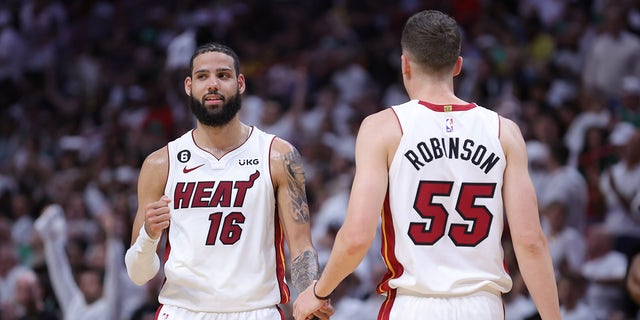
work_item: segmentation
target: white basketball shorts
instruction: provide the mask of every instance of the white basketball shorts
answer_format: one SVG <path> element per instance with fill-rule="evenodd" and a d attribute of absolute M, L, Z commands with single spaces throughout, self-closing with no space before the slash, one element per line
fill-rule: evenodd
<path fill-rule="evenodd" d="M 504 306 L 501 297 L 491 293 L 485 292 L 480 292 L 469 295 L 457 297 L 438 298 L 432 297 L 424 297 L 404 295 L 398 295 L 395 297 L 388 315 L 388 320 L 405 320 L 414 319 L 427 320 L 431 319 L 436 320 L 503 320 L 505 316 L 504 311 Z"/>
<path fill-rule="evenodd" d="M 173 306 L 163 305 L 158 310 L 156 319 L 159 320 L 285 320 L 284 315 L 281 310 L 277 307 L 266 308 L 248 311 L 240 312 L 215 313 L 207 312 L 197 312 Z"/>

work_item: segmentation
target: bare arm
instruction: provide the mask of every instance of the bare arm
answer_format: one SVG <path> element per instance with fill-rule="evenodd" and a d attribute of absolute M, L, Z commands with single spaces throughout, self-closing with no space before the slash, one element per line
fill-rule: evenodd
<path fill-rule="evenodd" d="M 508 224 L 511 231 L 512 239 L 518 265 L 525 283 L 543 320 L 544 319 L 560 319 L 560 314 L 558 296 L 554 272 L 546 239 L 541 228 L 536 196 L 528 171 L 527 157 L 525 143 L 518 126 L 512 121 L 501 118 L 500 123 L 501 131 L 500 140 L 503 146 L 507 160 L 507 165 L 504 175 L 503 195 Z"/>
<path fill-rule="evenodd" d="M 306 195 L 304 171 L 301 155 L 293 146 L 283 140 L 276 138 L 272 147 L 271 156 L 271 170 L 276 189 L 276 200 L 278 207 L 279 217 L 285 233 L 285 238 L 290 251 L 291 259 L 291 281 L 294 288 L 300 292 L 309 286 L 319 275 L 319 268 L 316 250 L 313 246 L 310 233 L 310 218 Z"/>
<path fill-rule="evenodd" d="M 136 284 L 142 285 L 155 276 L 159 269 L 159 259 L 156 253 L 157 243 L 164 229 L 168 228 L 170 216 L 168 207 L 169 199 L 163 196 L 168 173 L 167 150 L 163 148 L 149 155 L 142 166 L 138 183 L 138 207 L 132 230 L 131 247 L 126 251 L 125 260 L 128 274 Z M 140 231 L 143 226 L 146 233 L 140 236 Z"/>
<path fill-rule="evenodd" d="M 383 203 L 386 195 L 388 180 L 389 146 L 393 144 L 392 140 L 400 136 L 399 128 L 388 128 L 397 124 L 390 111 L 384 111 L 370 116 L 363 121 L 356 142 L 356 171 L 351 191 L 347 214 L 345 220 L 336 237 L 327 265 L 315 287 L 315 293 L 320 296 L 327 296 L 339 285 L 341 281 L 355 270 L 367 253 L 375 237 Z M 319 305 L 319 301 L 313 296 L 314 288 L 309 288 L 296 301 L 294 314 L 297 319 L 304 319 L 306 315 Z"/>
<path fill-rule="evenodd" d="M 164 190 L 168 174 L 168 165 L 167 152 L 166 147 L 151 153 L 145 160 L 142 166 L 138 182 L 138 207 L 132 231 L 131 243 L 134 243 L 139 234 L 140 228 L 144 225 L 146 233 L 153 239 L 159 238 L 163 230 L 167 228 L 169 224 L 168 217 L 157 215 L 148 214 L 147 211 L 155 209 L 163 209 L 159 211 L 168 213 L 168 207 L 164 210 L 165 205 L 160 208 L 154 205 L 164 194 Z"/>

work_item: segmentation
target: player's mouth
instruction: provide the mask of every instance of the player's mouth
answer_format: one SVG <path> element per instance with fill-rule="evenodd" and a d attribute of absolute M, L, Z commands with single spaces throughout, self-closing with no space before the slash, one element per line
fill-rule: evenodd
<path fill-rule="evenodd" d="M 205 95 L 203 99 L 203 104 L 206 105 L 218 105 L 223 104 L 225 99 L 224 98 L 222 95 L 214 94 L 207 94 L 209 95 Z"/>

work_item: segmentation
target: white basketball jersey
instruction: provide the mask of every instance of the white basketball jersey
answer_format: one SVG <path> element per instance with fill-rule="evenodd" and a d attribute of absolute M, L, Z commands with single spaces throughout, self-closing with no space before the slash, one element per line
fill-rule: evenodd
<path fill-rule="evenodd" d="M 499 116 L 494 112 L 474 104 L 464 105 L 434 105 L 421 101 L 413 100 L 393 108 L 402 130 L 402 137 L 389 169 L 389 186 L 382 216 L 382 253 L 388 268 L 388 272 L 378 287 L 379 292 L 393 296 L 400 294 L 443 297 L 464 295 L 479 291 L 489 291 L 497 294 L 511 290 L 511 280 L 505 269 L 501 241 L 503 226 L 502 184 L 505 165 L 505 156 L 499 140 Z"/>
<path fill-rule="evenodd" d="M 171 218 L 168 234 L 167 254 L 164 269 L 166 279 L 159 295 L 160 303 L 203 312 L 234 312 L 251 310 L 272 306 L 289 301 L 289 290 L 285 282 L 284 238 L 275 207 L 275 195 L 270 173 L 270 149 L 274 136 L 253 127 L 248 141 L 219 159 L 195 144 L 192 130 L 168 144 L 169 171 L 165 194 L 171 198 L 170 208 Z"/>

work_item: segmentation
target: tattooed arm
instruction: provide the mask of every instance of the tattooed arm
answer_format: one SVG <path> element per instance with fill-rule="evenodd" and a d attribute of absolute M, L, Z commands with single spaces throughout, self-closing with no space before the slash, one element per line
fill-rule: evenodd
<path fill-rule="evenodd" d="M 309 286 L 313 281 L 319 277 L 319 269 L 317 253 L 312 243 L 310 232 L 310 218 L 306 195 L 304 171 L 301 156 L 294 146 L 283 140 L 276 138 L 272 146 L 271 155 L 271 168 L 272 176 L 276 190 L 276 199 L 280 222 L 284 231 L 291 258 L 290 268 L 291 284 L 300 293 Z"/>

